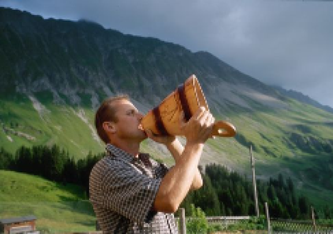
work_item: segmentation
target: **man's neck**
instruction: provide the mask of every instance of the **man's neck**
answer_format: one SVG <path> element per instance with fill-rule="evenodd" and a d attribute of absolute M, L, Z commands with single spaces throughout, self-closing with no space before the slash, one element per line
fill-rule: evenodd
<path fill-rule="evenodd" d="M 140 147 L 140 143 L 134 142 L 136 143 L 128 142 L 112 142 L 113 145 L 121 149 L 130 154 L 134 157 L 137 158 L 139 154 Z"/>

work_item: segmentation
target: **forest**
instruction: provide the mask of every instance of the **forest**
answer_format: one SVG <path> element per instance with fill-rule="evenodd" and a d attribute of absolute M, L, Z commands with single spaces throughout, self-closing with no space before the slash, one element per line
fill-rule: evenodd
<path fill-rule="evenodd" d="M 229 170 L 222 165 L 210 164 L 200 168 L 203 177 L 204 185 L 201 189 L 190 192 L 181 205 L 186 211 L 190 212 L 191 208 L 191 204 L 201 208 L 207 216 L 228 216 L 255 215 L 254 195 L 251 177 L 250 179 L 245 176 Z M 104 157 L 104 153 L 93 155 L 89 153 L 86 158 L 77 160 L 70 156 L 68 152 L 55 145 L 51 147 L 45 146 L 34 146 L 30 148 L 23 146 L 18 149 L 14 155 L 7 152 L 2 148 L 0 148 L 0 170 L 9 170 L 31 174 L 40 176 L 49 180 L 59 182 L 65 184 L 70 183 L 79 185 L 83 187 L 87 197 L 89 197 L 89 175 L 92 168 L 97 161 Z M 278 178 L 270 178 L 267 181 L 257 180 L 257 188 L 260 214 L 264 214 L 264 202 L 269 203 L 270 217 L 290 219 L 309 219 L 311 203 L 305 194 L 298 194 L 294 184 L 291 178 L 284 178 L 282 174 L 279 174 Z M 321 218 L 332 219 L 332 213 L 327 204 L 325 207 L 316 210 L 316 215 L 320 214 Z"/>

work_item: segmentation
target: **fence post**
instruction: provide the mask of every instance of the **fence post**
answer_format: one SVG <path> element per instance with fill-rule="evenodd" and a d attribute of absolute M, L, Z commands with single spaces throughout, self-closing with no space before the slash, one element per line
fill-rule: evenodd
<path fill-rule="evenodd" d="M 311 206 L 311 212 L 312 222 L 314 230 L 315 234 L 316 232 L 316 228 L 315 215 L 313 206 Z"/>
<path fill-rule="evenodd" d="M 225 227 L 226 231 L 228 228 L 228 224 L 226 216 L 224 216 Z"/>
<path fill-rule="evenodd" d="M 186 223 L 185 212 L 185 208 L 181 208 L 179 209 L 180 211 L 180 220 L 179 218 L 180 226 L 180 234 L 186 234 Z"/>
<path fill-rule="evenodd" d="M 256 179 L 255 164 L 255 160 L 252 153 L 252 145 L 250 145 L 250 157 L 251 161 L 252 175 L 253 190 L 254 194 L 255 208 L 257 218 L 259 218 L 260 215 L 259 212 L 258 197 L 257 192 Z"/>
<path fill-rule="evenodd" d="M 267 224 L 268 228 L 267 226 L 268 230 L 268 234 L 269 234 L 273 233 L 271 231 L 270 218 L 269 214 L 269 210 L 267 202 L 265 202 L 265 208 L 266 214 Z"/>
<path fill-rule="evenodd" d="M 100 225 L 99 224 L 97 219 L 95 224 L 96 228 L 96 231 L 101 231 Z"/>

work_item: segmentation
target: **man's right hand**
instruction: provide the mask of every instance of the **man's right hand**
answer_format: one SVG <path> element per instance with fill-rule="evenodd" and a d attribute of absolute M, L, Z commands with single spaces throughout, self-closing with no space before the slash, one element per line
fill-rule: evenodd
<path fill-rule="evenodd" d="M 184 114 L 181 115 L 180 120 L 180 128 L 187 140 L 187 144 L 201 144 L 206 143 L 207 139 L 211 137 L 211 133 L 215 122 L 215 119 L 210 112 L 203 107 L 200 107 L 195 114 L 191 117 L 189 121 L 186 122 L 185 117 L 184 119 Z"/>

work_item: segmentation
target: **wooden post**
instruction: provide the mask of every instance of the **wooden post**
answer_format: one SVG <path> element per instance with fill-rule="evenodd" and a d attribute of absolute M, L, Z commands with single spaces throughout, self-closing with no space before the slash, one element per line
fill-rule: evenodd
<path fill-rule="evenodd" d="M 273 233 L 271 231 L 270 218 L 269 214 L 269 210 L 267 202 L 265 202 L 265 208 L 266 214 L 267 224 L 268 228 L 267 226 L 268 230 L 268 234 L 269 234 Z"/>
<path fill-rule="evenodd" d="M 311 214 L 312 220 L 314 231 L 315 234 L 316 232 L 316 225 L 315 218 L 315 214 L 313 206 L 311 206 Z"/>
<path fill-rule="evenodd" d="M 224 216 L 225 230 L 229 229 L 228 228 L 228 223 L 226 217 L 227 216 Z"/>
<path fill-rule="evenodd" d="M 259 210 L 258 199 L 257 190 L 256 181 L 255 166 L 255 162 L 252 152 L 252 145 L 250 145 L 250 155 L 251 161 L 252 175 L 253 189 L 254 193 L 255 207 L 256 215 L 258 219 L 259 217 Z"/>
<path fill-rule="evenodd" d="M 101 231 L 100 225 L 99 224 L 97 219 L 95 225 L 96 223 L 96 231 Z"/>
<path fill-rule="evenodd" d="M 179 224 L 180 228 L 180 234 L 186 234 L 186 223 L 185 212 L 185 208 L 181 208 L 179 209 L 180 211 L 180 220 L 179 218 L 180 226 Z"/>

